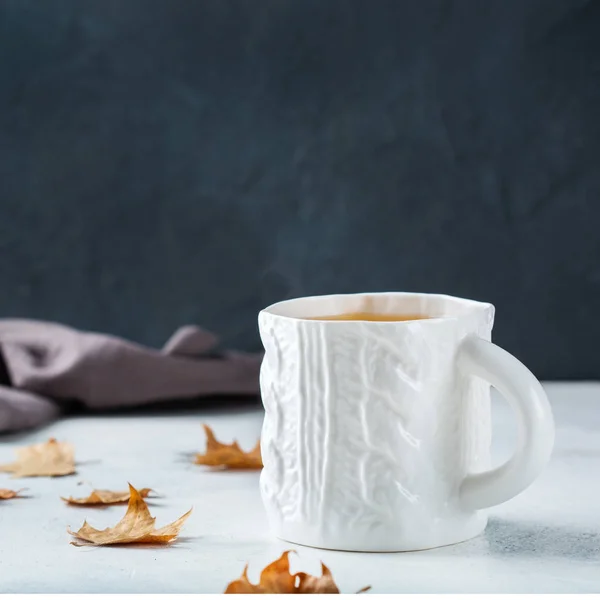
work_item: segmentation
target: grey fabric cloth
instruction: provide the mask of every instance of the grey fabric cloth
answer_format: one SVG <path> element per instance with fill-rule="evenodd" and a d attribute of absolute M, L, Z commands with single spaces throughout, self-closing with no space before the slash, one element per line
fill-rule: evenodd
<path fill-rule="evenodd" d="M 90 410 L 141 405 L 160 400 L 179 399 L 222 394 L 258 394 L 258 375 L 262 355 L 233 352 L 213 353 L 219 340 L 213 334 L 194 326 L 185 326 L 176 331 L 161 350 L 155 350 L 109 335 L 80 331 L 54 323 L 25 320 L 0 320 L 0 354 L 3 358 L 4 376 L 0 384 L 0 433 L 38 426 L 59 416 L 64 400 L 77 400 Z"/>

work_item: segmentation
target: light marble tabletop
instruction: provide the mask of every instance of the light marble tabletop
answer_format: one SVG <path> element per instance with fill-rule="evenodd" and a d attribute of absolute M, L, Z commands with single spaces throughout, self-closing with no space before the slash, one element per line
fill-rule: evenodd
<path fill-rule="evenodd" d="M 214 427 L 223 442 L 236 438 L 249 449 L 259 436 L 263 412 L 257 408 L 232 409 L 69 418 L 34 433 L 0 438 L 0 463 L 13 460 L 13 447 L 46 440 L 51 436 L 74 443 L 80 472 L 72 478 L 14 480 L 0 473 L 0 487 L 27 487 L 29 498 L 0 503 L 0 592 L 90 593 L 94 592 L 185 593 L 222 592 L 228 582 L 240 575 L 247 561 L 251 579 L 283 550 L 294 546 L 271 538 L 259 496 L 257 472 L 210 472 L 191 463 L 190 453 L 204 449 L 203 421 Z M 490 511 L 490 524 L 483 536 L 455 546 L 415 553 L 371 554 L 336 552 L 298 547 L 294 565 L 317 574 L 321 559 L 330 567 L 341 590 L 351 593 L 370 583 L 376 592 L 600 592 L 600 383 L 546 384 L 557 422 L 557 442 L 552 462 L 539 480 L 522 495 Z M 65 527 L 79 528 L 85 519 L 100 529 L 115 524 L 125 512 L 124 506 L 95 509 L 66 506 L 58 496 L 83 495 L 89 488 L 76 484 L 83 479 L 99 488 L 122 489 L 128 480 L 138 487 L 154 487 L 163 497 L 152 501 L 151 510 L 160 527 L 194 507 L 177 544 L 162 548 L 119 547 L 73 548 Z M 502 401 L 494 401 L 494 455 L 497 462 L 508 456 L 516 436 L 511 413 Z"/>

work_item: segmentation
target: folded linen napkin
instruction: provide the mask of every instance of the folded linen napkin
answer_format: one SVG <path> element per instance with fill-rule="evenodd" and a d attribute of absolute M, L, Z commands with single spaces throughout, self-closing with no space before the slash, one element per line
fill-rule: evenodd
<path fill-rule="evenodd" d="M 224 394 L 259 394 L 259 369 L 262 355 L 234 352 L 212 353 L 219 340 L 213 334 L 194 326 L 185 326 L 177 330 L 160 351 L 109 335 L 80 331 L 56 323 L 28 320 L 0 320 L 0 433 L 38 426 L 59 416 L 65 400 L 76 400 L 89 409 L 97 409 L 143 405 L 154 401 Z"/>

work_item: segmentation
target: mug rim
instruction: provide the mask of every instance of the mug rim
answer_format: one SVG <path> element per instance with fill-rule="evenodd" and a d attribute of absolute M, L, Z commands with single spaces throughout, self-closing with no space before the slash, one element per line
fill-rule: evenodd
<path fill-rule="evenodd" d="M 463 312 L 453 314 L 429 317 L 425 319 L 400 321 L 373 321 L 358 319 L 354 319 L 350 322 L 382 325 L 409 326 L 417 322 L 423 322 L 432 323 L 442 321 L 458 320 L 467 317 L 488 312 L 493 320 L 495 309 L 493 304 L 446 294 L 417 292 L 385 291 L 387 292 L 364 292 L 302 296 L 279 301 L 271 304 L 260 311 L 258 315 L 267 314 L 282 319 L 299 322 L 324 323 L 332 325 L 346 324 L 350 321 L 340 320 L 322 319 L 311 317 L 294 316 L 289 314 L 283 314 L 277 309 L 286 309 L 296 304 L 300 304 L 307 301 L 314 302 L 319 300 L 332 301 L 360 297 L 381 297 L 385 296 L 397 298 L 437 300 L 451 302 L 463 307 Z"/>

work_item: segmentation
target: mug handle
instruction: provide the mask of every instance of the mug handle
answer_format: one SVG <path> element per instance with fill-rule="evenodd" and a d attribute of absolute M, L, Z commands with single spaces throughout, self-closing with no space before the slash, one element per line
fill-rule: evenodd
<path fill-rule="evenodd" d="M 533 483 L 549 460 L 554 442 L 555 428 L 551 408 L 542 386 L 529 369 L 513 356 L 498 346 L 471 334 L 464 339 L 458 351 L 458 365 L 463 374 L 477 376 L 487 381 L 500 392 L 512 407 L 517 416 L 518 438 L 516 451 L 508 461 L 497 468 L 481 473 L 469 475 L 462 482 L 459 493 L 461 506 L 467 510 L 483 509 L 505 502 L 521 492 Z"/>

